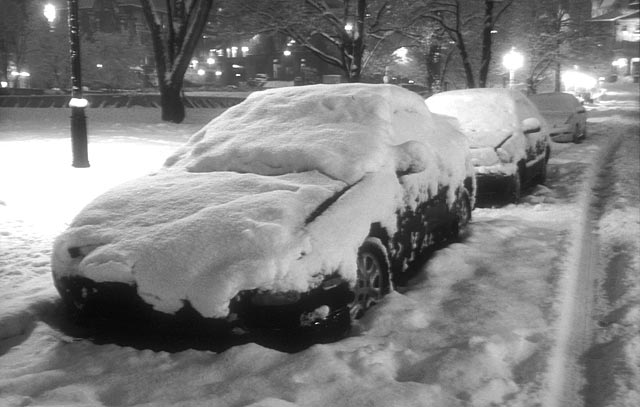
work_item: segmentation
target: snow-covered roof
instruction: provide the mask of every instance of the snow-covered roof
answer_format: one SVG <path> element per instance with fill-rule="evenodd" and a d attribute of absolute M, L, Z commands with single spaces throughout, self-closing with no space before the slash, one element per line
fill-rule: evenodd
<path fill-rule="evenodd" d="M 540 112 L 574 112 L 580 103 L 573 95 L 567 93 L 557 92 L 551 92 L 549 93 L 543 93 L 530 95 L 529 98 L 536 106 Z"/>
<path fill-rule="evenodd" d="M 503 88 L 476 88 L 450 91 L 439 93 L 427 98 L 425 102 L 431 111 L 447 117 L 452 124 L 458 128 L 467 136 L 472 147 L 489 146 L 496 146 L 515 130 L 519 126 L 515 100 L 525 97 L 520 92 Z"/>
<path fill-rule="evenodd" d="M 442 132 L 428 110 L 420 106 L 422 100 L 419 96 L 393 85 L 341 84 L 281 88 L 252 93 L 245 102 L 230 109 L 203 128 L 181 149 L 167 160 L 167 166 L 181 166 L 192 172 L 225 171 L 250 172 L 268 175 L 317 170 L 331 177 L 351 184 L 367 173 L 388 165 L 396 165 L 394 147 L 405 142 L 418 139 L 422 143 L 428 144 L 428 154 L 441 152 L 446 158 L 449 140 L 437 136 Z"/>

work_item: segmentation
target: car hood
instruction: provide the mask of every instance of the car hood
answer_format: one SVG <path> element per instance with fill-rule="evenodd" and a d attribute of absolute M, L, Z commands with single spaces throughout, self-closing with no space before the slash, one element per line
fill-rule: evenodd
<path fill-rule="evenodd" d="M 332 203 L 348 191 L 369 184 L 380 185 L 375 181 L 362 180 L 351 186 L 315 171 L 277 176 L 266 176 L 228 172 L 192 173 L 181 171 L 162 171 L 156 174 L 133 180 L 109 191 L 95 200 L 79 213 L 65 232 L 56 239 L 52 259 L 54 279 L 79 275 L 98 282 L 121 282 L 136 285 L 140 297 L 161 312 L 172 313 L 178 311 L 188 300 L 204 317 L 225 317 L 230 300 L 240 291 L 258 288 L 277 291 L 304 290 L 317 283 L 318 275 L 335 271 L 339 264 L 321 264 L 322 255 L 314 246 L 314 239 L 327 240 L 326 234 L 330 227 L 322 226 L 324 216 L 317 211 L 332 211 L 336 205 L 322 205 L 326 202 Z M 376 196 L 382 210 L 389 212 L 395 200 Z M 370 225 L 352 225 L 352 229 L 365 236 Z M 340 231 L 336 231 L 336 245 L 345 245 L 340 240 Z M 348 255 L 344 254 L 335 261 L 342 262 Z M 348 214 L 344 217 L 343 224 L 349 225 Z M 355 253 L 357 246 L 345 248 Z M 311 257 L 313 265 L 304 264 Z"/>

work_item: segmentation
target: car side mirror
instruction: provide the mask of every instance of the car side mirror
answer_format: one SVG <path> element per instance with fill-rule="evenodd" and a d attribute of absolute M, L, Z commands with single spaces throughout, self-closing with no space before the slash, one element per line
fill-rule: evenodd
<path fill-rule="evenodd" d="M 398 177 L 421 172 L 427 169 L 430 156 L 428 148 L 421 142 L 412 140 L 396 146 L 394 148 L 396 167 L 396 173 Z"/>
<path fill-rule="evenodd" d="M 541 125 L 538 119 L 536 118 L 533 117 L 523 120 L 522 125 L 524 134 L 529 134 L 539 132 L 541 129 Z"/>

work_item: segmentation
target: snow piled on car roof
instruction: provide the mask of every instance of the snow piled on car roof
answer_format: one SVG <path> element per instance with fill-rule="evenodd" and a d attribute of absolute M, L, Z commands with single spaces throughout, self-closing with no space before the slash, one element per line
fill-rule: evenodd
<path fill-rule="evenodd" d="M 528 97 L 541 112 L 574 112 L 581 103 L 572 95 L 567 93 L 557 92 L 547 93 L 533 94 Z"/>
<path fill-rule="evenodd" d="M 457 177 L 464 176 L 464 169 L 456 168 L 451 157 L 461 148 L 449 138 L 440 136 L 452 130 L 443 130 L 423 105 L 422 98 L 395 85 L 341 84 L 282 88 L 252 93 L 244 103 L 231 108 L 194 135 L 186 145 L 167 160 L 166 166 L 181 166 L 192 172 L 228 171 L 249 172 L 270 175 L 317 170 L 333 178 L 352 184 L 363 177 L 365 173 L 389 166 L 402 166 L 402 159 L 407 157 L 395 147 L 405 142 L 416 139 L 428 146 L 420 153 L 428 156 L 423 158 L 433 174 L 457 172 Z"/>
<path fill-rule="evenodd" d="M 517 119 L 516 107 L 512 100 L 525 96 L 516 91 L 500 88 L 484 88 L 480 89 L 468 89 L 449 91 L 436 94 L 424 100 L 430 111 L 447 117 L 452 125 L 460 130 L 467 136 L 472 147 L 496 146 L 520 126 Z"/>

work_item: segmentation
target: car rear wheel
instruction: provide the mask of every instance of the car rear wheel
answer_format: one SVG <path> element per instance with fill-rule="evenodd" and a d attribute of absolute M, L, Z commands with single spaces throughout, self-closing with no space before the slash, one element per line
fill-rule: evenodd
<path fill-rule="evenodd" d="M 522 191 L 522 176 L 520 168 L 518 168 L 511 178 L 509 187 L 508 192 L 508 199 L 509 203 L 514 203 L 516 204 L 520 202 Z"/>
<path fill-rule="evenodd" d="M 351 315 L 353 319 L 360 318 L 366 310 L 381 300 L 390 290 L 390 282 L 389 275 L 390 265 L 386 249 L 379 238 L 367 238 L 358 251 L 357 264 L 357 279 L 354 291 L 354 300 L 350 307 L 351 311 Z"/>
<path fill-rule="evenodd" d="M 573 143 L 577 144 L 580 143 L 581 139 L 580 128 L 579 124 L 576 124 L 573 135 L 572 139 Z"/>

